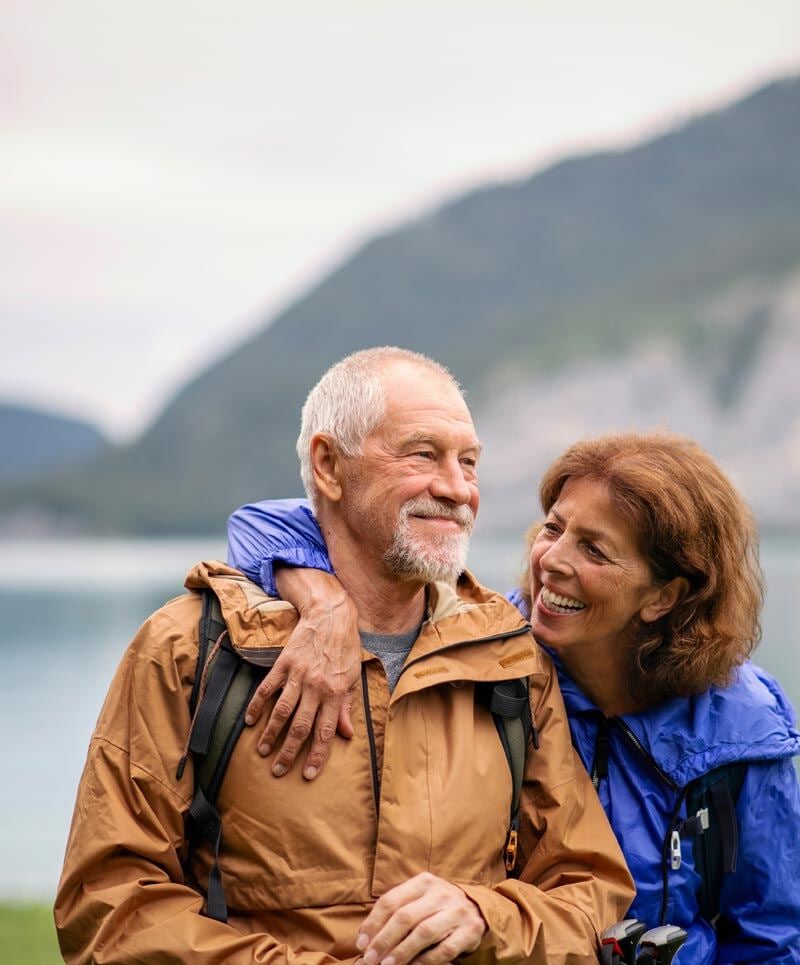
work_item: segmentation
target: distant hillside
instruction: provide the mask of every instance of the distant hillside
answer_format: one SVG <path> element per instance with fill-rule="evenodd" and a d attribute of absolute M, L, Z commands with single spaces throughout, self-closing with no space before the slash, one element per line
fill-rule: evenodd
<path fill-rule="evenodd" d="M 74 472 L 28 492 L 0 492 L 0 511 L 13 514 L 34 503 L 92 529 L 163 533 L 220 530 L 230 509 L 245 500 L 299 492 L 294 445 L 302 399 L 331 362 L 360 347 L 390 343 L 424 351 L 450 365 L 467 389 L 487 446 L 484 505 L 498 526 L 515 526 L 531 512 L 538 461 L 584 432 L 646 418 L 710 437 L 712 450 L 727 432 L 737 452 L 771 441 L 782 456 L 771 464 L 782 483 L 769 499 L 772 511 L 787 501 L 794 476 L 785 468 L 795 436 L 800 474 L 800 380 L 760 369 L 763 362 L 793 357 L 781 349 L 796 336 L 792 281 L 800 265 L 800 78 L 765 87 L 732 107 L 707 115 L 635 149 L 574 158 L 517 183 L 486 186 L 371 242 L 264 330 L 185 387 L 138 443 L 105 456 L 89 473 Z M 752 425 L 749 412 L 769 413 L 769 425 Z"/>
<path fill-rule="evenodd" d="M 0 403 L 0 480 L 5 481 L 33 477 L 63 469 L 85 461 L 108 449 L 109 443 L 97 428 L 86 422 L 15 404 Z"/>

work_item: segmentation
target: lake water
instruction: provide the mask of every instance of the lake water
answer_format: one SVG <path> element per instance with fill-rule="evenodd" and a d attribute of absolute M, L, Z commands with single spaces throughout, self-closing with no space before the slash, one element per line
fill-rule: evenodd
<path fill-rule="evenodd" d="M 140 622 L 167 599 L 182 591 L 182 577 L 195 560 L 224 557 L 224 546 L 208 541 L 63 541 L 0 543 L 0 763 L 3 786 L 0 796 L 0 899 L 48 899 L 54 895 L 76 790 L 88 741 L 109 682 L 120 657 Z M 772 538 L 762 544 L 762 558 L 769 592 L 763 624 L 764 638 L 756 659 L 778 676 L 796 706 L 800 706 L 800 651 L 796 644 L 800 630 L 800 539 Z M 485 583 L 504 589 L 510 586 L 521 561 L 519 544 L 475 539 L 469 565 Z"/>

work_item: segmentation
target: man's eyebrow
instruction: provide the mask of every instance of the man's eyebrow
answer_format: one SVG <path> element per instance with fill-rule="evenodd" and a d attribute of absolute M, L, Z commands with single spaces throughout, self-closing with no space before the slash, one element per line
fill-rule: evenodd
<path fill-rule="evenodd" d="M 415 431 L 402 439 L 403 445 L 412 446 L 422 444 L 434 445 L 434 441 L 429 434 L 419 431 Z"/>

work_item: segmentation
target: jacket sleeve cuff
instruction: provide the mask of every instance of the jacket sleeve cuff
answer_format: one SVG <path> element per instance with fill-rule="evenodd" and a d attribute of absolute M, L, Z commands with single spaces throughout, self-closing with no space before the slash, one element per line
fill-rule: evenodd
<path fill-rule="evenodd" d="M 459 956 L 459 961 L 470 965 L 482 965 L 487 962 L 494 962 L 509 957 L 519 958 L 519 949 L 513 955 L 506 939 L 511 924 L 510 911 L 519 911 L 509 900 L 486 887 L 458 883 L 459 887 L 477 907 L 487 927 L 478 949 L 466 955 Z"/>
<path fill-rule="evenodd" d="M 333 575 L 333 569 L 329 559 L 326 554 L 310 547 L 284 547 L 261 561 L 259 575 L 259 582 L 266 593 L 273 597 L 280 598 L 275 582 L 275 564 L 302 568 L 322 570 Z"/>

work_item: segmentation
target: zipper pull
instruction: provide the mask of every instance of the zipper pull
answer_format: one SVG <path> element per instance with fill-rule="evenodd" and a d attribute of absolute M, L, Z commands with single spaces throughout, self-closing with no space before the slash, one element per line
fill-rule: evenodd
<path fill-rule="evenodd" d="M 679 870 L 682 864 L 681 841 L 679 832 L 677 829 L 672 831 L 670 841 L 671 866 L 672 870 Z"/>
<path fill-rule="evenodd" d="M 504 851 L 505 868 L 508 873 L 512 872 L 515 866 L 516 862 L 518 846 L 518 834 L 516 828 L 512 827 L 509 831 Z"/>

